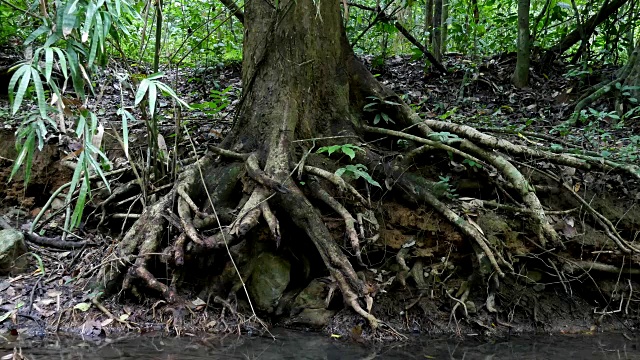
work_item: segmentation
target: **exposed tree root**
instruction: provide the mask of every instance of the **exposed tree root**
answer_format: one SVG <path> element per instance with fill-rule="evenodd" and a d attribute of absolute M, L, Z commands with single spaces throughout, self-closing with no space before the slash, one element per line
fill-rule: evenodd
<path fill-rule="evenodd" d="M 521 212 L 529 216 L 533 226 L 524 230 L 533 233 L 542 247 L 564 245 L 546 217 L 551 213 L 544 209 L 529 178 L 522 173 L 518 158 L 532 159 L 584 170 L 614 170 L 640 177 L 637 168 L 599 161 L 594 158 L 562 154 L 516 144 L 485 134 L 467 126 L 420 118 L 390 90 L 378 83 L 350 51 L 337 50 L 333 56 L 317 57 L 317 49 L 309 49 L 301 59 L 271 38 L 281 32 L 299 36 L 298 22 L 278 24 L 287 27 L 267 36 L 275 25 L 248 11 L 246 20 L 259 23 L 248 30 L 247 40 L 258 43 L 261 50 L 246 58 L 243 70 L 244 89 L 239 118 L 221 146 L 208 148 L 217 156 L 207 155 L 185 170 L 172 189 L 155 204 L 148 206 L 117 247 L 116 254 L 122 262 L 111 262 L 101 270 L 101 286 L 113 290 L 121 279 L 125 290 L 140 284 L 161 294 L 167 302 L 180 304 L 180 279 L 189 271 L 202 271 L 208 282 L 202 292 L 236 317 L 242 317 L 237 308 L 223 298 L 233 298 L 242 287 L 255 317 L 247 285 L 256 278 L 256 257 L 277 250 L 307 249 L 300 243 L 313 244 L 331 278 L 342 294 L 345 304 L 365 319 L 374 330 L 383 324 L 374 314 L 374 298 L 379 288 L 355 270 L 366 268 L 362 258 L 370 249 L 363 244 L 378 240 L 380 224 L 372 213 L 370 199 L 393 196 L 426 205 L 439 214 L 469 240 L 474 253 L 472 273 L 456 294 L 446 292 L 455 303 L 451 316 L 461 307 L 467 312 L 466 302 L 471 294 L 474 280 L 488 281 L 486 307 L 489 312 L 497 312 L 495 300 L 502 277 L 514 272 L 509 251 L 479 228 L 468 213 L 457 212 L 456 204 L 445 203 L 448 189 L 431 179 L 433 175 L 415 171 L 425 151 L 435 151 L 468 160 L 500 175 L 493 182 Z M 384 178 L 385 191 L 369 189 L 363 194 L 357 180 L 344 178 L 332 172 L 339 164 L 326 165 L 331 160 L 312 153 L 316 145 L 345 144 L 364 132 L 408 139 L 421 145 L 404 157 L 383 156 L 369 142 L 355 159 L 366 165 L 373 176 Z M 360 110 L 370 96 L 397 100 L 399 105 L 385 109 L 404 130 L 371 127 L 363 124 Z M 428 288 L 422 261 L 415 258 L 408 248 L 400 248 L 394 255 L 400 269 L 400 281 L 412 276 L 422 293 Z M 327 207 L 313 205 L 321 202 L 340 215 L 352 254 L 341 248 L 319 210 Z M 323 11 L 323 16 L 339 28 L 341 19 L 330 19 L 336 8 L 304 0 L 292 7 L 290 16 L 304 17 L 307 11 Z M 638 252 L 635 245 L 622 239 L 611 222 L 594 211 L 582 199 L 581 204 L 601 223 L 622 251 Z M 159 252 L 172 273 L 168 282 L 155 274 L 152 260 Z M 305 66 L 335 61 L 321 76 L 315 75 Z M 289 236 L 282 226 L 292 224 L 305 235 L 301 240 Z M 312 148 L 292 146 L 296 141 L 313 141 Z M 266 3 L 252 1 L 251 5 L 272 13 Z M 301 89 L 298 82 L 312 76 L 314 83 Z M 307 46 L 317 40 L 317 36 L 299 40 Z M 275 64 L 286 69 L 281 73 L 268 71 Z M 314 21 L 303 32 L 313 34 Z M 348 255 L 353 255 L 357 262 L 353 266 Z M 292 177 L 295 173 L 300 181 L 301 187 Z M 292 58 L 281 62 L 284 53 Z M 346 37 L 339 37 L 347 49 Z"/>
<path fill-rule="evenodd" d="M 362 260 L 360 246 L 360 240 L 355 227 L 356 221 L 354 217 L 350 214 L 348 210 L 337 201 L 319 185 L 316 180 L 312 179 L 308 184 L 316 197 L 328 205 L 344 219 L 346 231 L 346 235 L 350 242 L 351 246 L 360 265 L 365 266 Z"/>

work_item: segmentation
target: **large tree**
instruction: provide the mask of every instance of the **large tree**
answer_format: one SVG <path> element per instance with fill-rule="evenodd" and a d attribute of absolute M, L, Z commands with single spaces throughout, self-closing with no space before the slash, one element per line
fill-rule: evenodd
<path fill-rule="evenodd" d="M 380 324 L 370 311 L 376 289 L 355 273 L 358 267 L 363 268 L 359 244 L 367 238 L 376 238 L 377 226 L 366 228 L 360 219 L 371 213 L 362 172 L 359 180 L 346 181 L 333 173 L 337 167 L 351 164 L 335 165 L 313 151 L 318 146 L 353 144 L 373 134 L 406 139 L 411 151 L 403 155 L 363 145 L 360 151 L 346 145 L 344 154 L 350 154 L 389 190 L 406 199 L 430 206 L 471 241 L 477 270 L 483 279 L 500 277 L 514 268 L 477 227 L 445 205 L 447 185 L 412 171 L 425 153 L 482 165 L 500 173 L 514 196 L 520 199 L 523 212 L 532 220 L 526 225 L 539 246 L 562 246 L 529 180 L 504 155 L 537 159 L 581 169 L 611 169 L 607 164 L 582 160 L 566 155 L 531 149 L 486 135 L 467 126 L 431 120 L 422 120 L 395 94 L 380 84 L 355 57 L 348 43 L 338 0 L 282 0 L 278 2 L 248 0 L 243 15 L 245 30 L 242 73 L 243 91 L 233 128 L 219 147 L 210 147 L 212 152 L 184 171 L 172 191 L 148 207 L 118 245 L 119 258 L 131 261 L 110 262 L 102 271 L 100 285 L 112 291 L 124 282 L 124 289 L 139 283 L 161 292 L 169 302 L 180 301 L 180 278 L 196 268 L 208 274 L 207 295 L 224 297 L 241 289 L 254 261 L 266 247 L 290 246 L 301 257 L 312 251 L 318 254 L 347 304 L 375 327 Z M 340 215 L 351 252 L 345 253 L 320 213 L 329 209 Z M 155 277 L 151 260 L 164 247 L 169 259 L 172 281 L 162 282 Z M 272 240 L 269 245 L 251 249 L 257 243 L 246 240 L 260 232 L 268 228 Z M 634 245 L 617 237 L 613 239 L 624 252 L 638 251 Z M 175 238 L 165 236 L 168 223 L 180 230 Z M 377 112 L 380 127 L 367 126 Z M 209 236 L 201 231 L 207 226 L 218 229 Z M 397 261 L 407 267 L 399 253 Z M 372 198 L 381 194 L 371 190 Z M 364 113 L 364 108 L 377 110 Z"/>

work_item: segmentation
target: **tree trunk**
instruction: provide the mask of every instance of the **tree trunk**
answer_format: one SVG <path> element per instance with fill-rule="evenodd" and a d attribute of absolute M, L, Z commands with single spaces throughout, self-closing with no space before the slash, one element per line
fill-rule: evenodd
<path fill-rule="evenodd" d="M 530 59 L 530 44 L 529 21 L 530 0 L 518 0 L 518 46 L 517 61 L 514 73 L 512 79 L 513 82 L 516 87 L 521 88 L 528 86 Z"/>
<path fill-rule="evenodd" d="M 426 49 L 430 49 L 431 42 L 433 34 L 433 10 L 434 0 L 425 0 L 425 32 L 426 34 L 424 43 Z"/>
<path fill-rule="evenodd" d="M 623 84 L 627 89 L 623 88 L 618 98 L 616 105 L 616 109 L 621 115 L 633 108 L 638 106 L 638 102 L 640 99 L 640 37 L 636 43 L 635 49 L 631 54 L 629 61 L 625 66 L 628 70 L 629 74 L 624 81 Z"/>
<path fill-rule="evenodd" d="M 250 0 L 245 3 L 244 23 L 245 27 L 242 77 L 243 91 L 233 128 L 219 147 L 209 146 L 217 157 L 208 154 L 183 171 L 173 188 L 156 203 L 148 206 L 122 240 L 113 245 L 117 261 L 105 263 L 96 282 L 97 291 L 113 292 L 140 284 L 161 293 L 168 303 L 180 304 L 181 278 L 190 275 L 189 282 L 202 299 L 232 297 L 243 288 L 251 309 L 252 287 L 270 266 L 258 265 L 263 254 L 280 259 L 278 281 L 261 283 L 278 285 L 268 289 L 276 302 L 257 300 L 257 309 L 272 315 L 294 274 L 308 282 L 310 274 L 296 274 L 284 256 L 299 260 L 312 253 L 316 258 L 314 276 L 323 277 L 328 274 L 342 294 L 344 302 L 376 329 L 380 322 L 372 314 L 373 298 L 381 285 L 355 274 L 357 267 L 365 269 L 359 243 L 381 247 L 386 258 L 386 242 L 376 243 L 383 230 L 368 199 L 401 198 L 421 206 L 427 205 L 472 242 L 471 250 L 479 261 L 473 263 L 474 270 L 484 275 L 493 272 L 501 277 L 515 270 L 505 256 L 506 247 L 496 247 L 477 226 L 456 213 L 443 200 L 450 188 L 421 174 L 438 174 L 432 157 L 417 158 L 427 150 L 434 156 L 455 157 L 458 164 L 466 159 L 498 173 L 513 194 L 519 196 L 518 213 L 527 213 L 531 220 L 526 225 L 539 246 L 563 247 L 561 239 L 551 225 L 528 177 L 511 162 L 511 158 L 538 159 L 580 169 L 608 169 L 599 159 L 589 162 L 567 155 L 532 149 L 484 134 L 468 126 L 440 121 L 420 119 L 398 96 L 379 83 L 355 57 L 348 44 L 340 13 L 339 0 L 281 0 L 275 5 L 270 1 Z M 316 146 L 360 143 L 366 134 L 384 137 L 383 141 L 368 141 L 339 160 L 312 153 Z M 391 138 L 401 138 L 419 144 L 404 156 L 387 156 Z M 356 162 L 371 172 L 346 180 L 335 173 L 340 166 L 356 168 Z M 339 214 L 343 221 L 342 227 L 328 228 L 319 209 Z M 616 237 L 615 231 L 608 230 L 612 238 L 624 253 L 640 252 L 634 245 Z M 155 277 L 151 266 L 159 253 L 167 266 L 157 266 L 170 281 L 161 281 Z M 386 122 L 370 128 L 364 121 L 376 119 L 362 112 L 365 104 Z M 435 141 L 442 133 L 455 135 L 460 141 Z M 408 266 L 405 260 L 400 250 L 395 257 L 402 270 Z M 363 186 L 366 179 L 374 187 L 384 182 L 386 189 L 378 191 Z M 340 245 L 342 236 L 350 243 L 344 251 Z M 341 193 L 340 202 L 331 193 Z M 280 220 L 285 226 L 280 234 Z"/>
<path fill-rule="evenodd" d="M 442 57 L 442 36 L 441 32 L 442 20 L 442 14 L 443 0 L 434 0 L 433 25 L 433 54 L 437 61 L 441 63 Z"/>
<path fill-rule="evenodd" d="M 448 35 L 449 17 L 449 0 L 442 0 L 442 15 L 441 38 L 441 53 L 444 54 L 447 52 L 447 39 Z"/>

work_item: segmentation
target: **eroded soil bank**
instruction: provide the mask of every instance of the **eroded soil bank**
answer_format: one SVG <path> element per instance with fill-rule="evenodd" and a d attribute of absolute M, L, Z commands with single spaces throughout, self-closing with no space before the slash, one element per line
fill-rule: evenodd
<path fill-rule="evenodd" d="M 253 232 L 241 246 L 230 249 L 243 270 L 251 304 L 239 286 L 227 299 L 207 297 L 209 274 L 199 272 L 198 263 L 181 279 L 183 304 L 170 306 L 157 293 L 141 287 L 98 301 L 98 295 L 89 286 L 104 263 L 122 261 L 115 252 L 115 246 L 140 211 L 133 193 L 107 208 L 99 206 L 110 195 L 99 189 L 93 193 L 87 218 L 76 235 L 67 237 L 69 241 L 82 240 L 87 244 L 75 249 L 56 249 L 27 242 L 35 255 L 27 272 L 0 278 L 1 330 L 26 336 L 61 331 L 99 337 L 126 331 L 164 331 L 181 334 L 240 332 L 247 335 L 265 332 L 261 322 L 252 315 L 251 306 L 265 324 L 304 330 L 315 330 L 353 341 L 402 338 L 401 334 L 416 334 L 501 337 L 527 333 L 592 333 L 617 330 L 634 337 L 639 323 L 638 256 L 622 254 L 581 209 L 581 204 L 533 171 L 522 171 L 539 185 L 536 189 L 556 231 L 560 232 L 565 248 L 542 249 L 529 235 L 530 221 L 526 215 L 484 199 L 496 198 L 491 181 L 471 166 L 448 169 L 434 165 L 424 177 L 440 179 L 446 199 L 480 229 L 492 245 L 508 253 L 515 270 L 502 279 L 492 274 L 482 280 L 474 270 L 478 266 L 471 243 L 433 210 L 404 198 L 377 198 L 369 223 L 380 228 L 379 237 L 363 245 L 363 265 L 356 270 L 375 295 L 371 313 L 389 325 L 373 333 L 361 318 L 345 306 L 333 280 L 319 267 L 320 257 L 296 230 L 283 230 L 281 248 L 271 245 L 266 225 Z M 442 78 L 423 78 L 421 65 L 402 58 L 393 58 L 380 70 L 382 80 L 428 118 L 439 118 L 490 129 L 516 143 L 555 143 L 547 137 L 553 125 L 567 118 L 576 83 L 562 76 L 563 69 L 535 70 L 532 90 L 514 91 L 507 82 L 513 66 L 509 59 L 489 59 L 478 66 L 482 71 L 470 79 L 462 70 Z M 0 187 L 0 214 L 16 230 L 30 225 L 56 189 L 70 180 L 72 171 L 64 162 L 78 147 L 63 136 L 52 136 L 42 152 L 36 154 L 29 187 L 25 188 L 20 174 L 12 183 Z M 548 169 L 561 172 L 575 192 L 580 192 L 593 208 L 607 217 L 628 241 L 636 241 L 640 230 L 639 183 L 613 174 L 583 173 L 548 165 Z M 576 128 L 566 141 L 604 149 L 629 149 L 639 124 L 627 124 L 624 132 L 609 118 L 597 122 L 600 138 L 593 139 L 593 125 Z M 192 138 L 199 144 L 219 142 L 229 125 L 238 96 L 230 95 L 227 107 L 213 118 L 203 112 L 191 114 Z M 238 94 L 239 83 L 237 67 L 180 74 L 192 88 L 179 89 L 197 103 L 208 91 L 201 91 L 202 84 L 217 82 L 231 94 Z M 7 118 L 0 133 L 0 184 L 6 184 L 16 153 L 13 144 L 16 120 Z M 56 198 L 44 212 L 40 235 L 60 235 L 64 202 Z M 344 251 L 349 251 L 341 218 L 327 210 L 323 218 Z M 122 149 L 107 130 L 103 149 L 116 165 L 123 156 Z M 160 253 L 150 268 L 161 282 L 173 281 Z M 119 94 L 105 94 L 104 118 L 115 117 L 109 102 L 118 102 Z M 140 123 L 131 129 L 132 138 L 140 136 L 138 147 L 144 147 L 144 129 Z M 171 118 L 161 122 L 161 132 L 170 137 Z M 129 183 L 130 179 L 123 177 L 114 181 L 112 188 Z M 235 270 L 220 269 L 233 282 Z M 510 195 L 504 189 L 497 197 Z"/>

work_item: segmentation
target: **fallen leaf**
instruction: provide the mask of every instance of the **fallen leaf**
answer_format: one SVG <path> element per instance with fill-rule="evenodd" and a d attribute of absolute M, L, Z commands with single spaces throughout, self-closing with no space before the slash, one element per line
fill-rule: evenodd
<path fill-rule="evenodd" d="M 81 302 L 83 303 L 79 303 L 74 306 L 74 309 L 77 309 L 83 312 L 86 312 L 91 306 L 91 304 L 89 303 Z"/>

